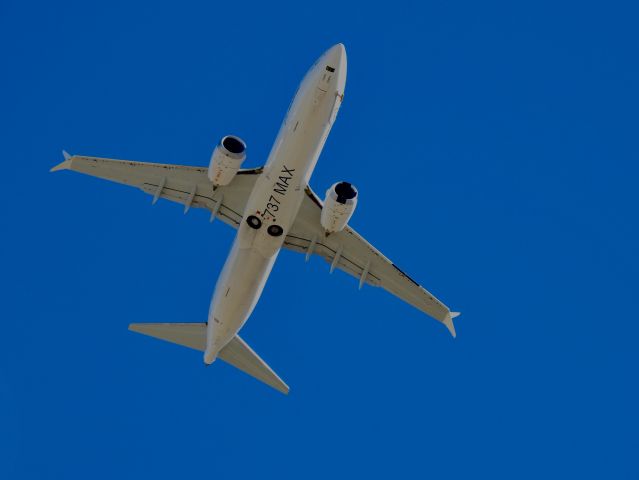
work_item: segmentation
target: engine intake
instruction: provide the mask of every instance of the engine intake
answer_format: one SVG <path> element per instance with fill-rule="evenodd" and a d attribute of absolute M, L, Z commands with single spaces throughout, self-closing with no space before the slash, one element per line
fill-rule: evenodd
<path fill-rule="evenodd" d="M 208 179 L 216 186 L 223 186 L 227 185 L 232 181 L 243 162 L 246 158 L 246 145 L 244 141 L 237 136 L 229 135 L 222 138 L 212 154 L 208 171 Z"/>
<path fill-rule="evenodd" d="M 330 187 L 327 191 L 320 219 L 321 225 L 327 233 L 332 233 L 340 231 L 344 229 L 350 219 L 356 208 L 358 191 L 351 183 L 345 182 L 338 182 Z"/>

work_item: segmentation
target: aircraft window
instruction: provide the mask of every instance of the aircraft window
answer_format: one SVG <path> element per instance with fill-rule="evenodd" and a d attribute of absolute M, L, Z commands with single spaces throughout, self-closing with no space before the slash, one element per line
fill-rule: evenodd
<path fill-rule="evenodd" d="M 329 66 L 326 66 L 326 70 L 332 73 L 336 70 L 335 69 Z"/>

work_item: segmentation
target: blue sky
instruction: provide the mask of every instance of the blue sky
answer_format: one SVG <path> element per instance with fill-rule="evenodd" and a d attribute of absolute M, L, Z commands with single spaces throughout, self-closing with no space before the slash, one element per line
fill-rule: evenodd
<path fill-rule="evenodd" d="M 637 318 L 638 230 L 637 223 L 639 35 L 636 28 L 637 8 L 630 2 L 394 2 L 382 6 L 339 2 L 23 2 L 4 0 L 0 4 L 0 150 L 3 156 L 2 332 L 0 342 L 0 478 L 350 478 L 638 478 L 638 464 Z M 348 73 L 345 101 L 310 184 L 320 193 L 336 180 L 351 180 L 360 190 L 360 203 L 351 224 L 410 274 L 462 315 L 457 322 L 458 339 L 452 340 L 443 326 L 384 292 L 370 287 L 358 292 L 356 281 L 316 258 L 307 265 L 299 255 L 283 252 L 243 336 L 293 388 L 287 398 L 223 364 L 202 368 L 201 354 L 127 332 L 129 322 L 199 322 L 205 319 L 214 285 L 235 233 L 224 224 L 208 224 L 207 214 L 160 201 L 153 209 L 144 193 L 67 172 L 49 174 L 63 147 L 73 153 L 156 162 L 205 165 L 216 142 L 227 133 L 239 134 L 249 145 L 248 167 L 263 164 L 296 86 L 318 55 L 338 41 L 347 45 Z"/>

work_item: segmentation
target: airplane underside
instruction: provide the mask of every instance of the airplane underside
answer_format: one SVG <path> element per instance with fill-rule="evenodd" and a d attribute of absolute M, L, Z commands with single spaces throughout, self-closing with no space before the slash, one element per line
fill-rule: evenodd
<path fill-rule="evenodd" d="M 238 335 L 258 301 L 280 250 L 284 248 L 305 254 L 307 259 L 316 254 L 330 263 L 330 271 L 339 269 L 355 277 L 359 284 L 381 287 L 439 321 L 455 336 L 453 320 L 457 315 L 400 269 L 347 224 L 357 205 L 358 191 L 350 182 L 337 182 L 329 188 L 323 201 L 312 191 L 308 183 L 343 100 L 346 77 L 346 54 L 343 44 L 337 44 L 323 54 L 306 74 L 290 106 L 266 164 L 261 168 L 242 169 L 241 165 L 246 158 L 246 145 L 242 139 L 231 135 L 223 137 L 214 150 L 208 168 L 117 160 L 65 154 L 65 160 L 51 171 L 71 170 L 139 188 L 153 197 L 153 203 L 165 199 L 182 204 L 185 213 L 191 208 L 205 208 L 211 212 L 211 222 L 216 218 L 238 230 L 233 245 L 217 282 L 206 323 L 132 323 L 129 330 L 201 351 L 206 365 L 219 358 L 283 393 L 288 393 L 289 387 Z"/>

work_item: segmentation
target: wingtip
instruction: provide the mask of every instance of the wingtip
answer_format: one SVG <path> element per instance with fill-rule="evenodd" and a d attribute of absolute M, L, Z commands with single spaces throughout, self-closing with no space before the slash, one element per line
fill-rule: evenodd
<path fill-rule="evenodd" d="M 65 170 L 69 168 L 71 164 L 71 160 L 66 160 L 55 166 L 50 169 L 50 172 L 54 172 L 62 170 Z"/>
<path fill-rule="evenodd" d="M 460 312 L 448 312 L 445 317 L 442 323 L 444 324 L 454 339 L 455 337 L 456 339 L 456 333 L 453 321 L 453 319 L 460 315 Z"/>
<path fill-rule="evenodd" d="M 55 166 L 50 169 L 50 172 L 56 172 L 56 171 L 68 169 L 71 165 L 72 161 L 72 155 L 70 155 L 67 151 L 63 150 L 62 152 L 64 160 L 59 164 Z"/>

